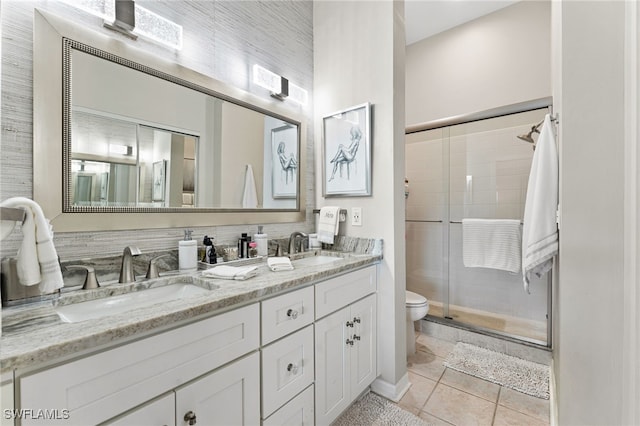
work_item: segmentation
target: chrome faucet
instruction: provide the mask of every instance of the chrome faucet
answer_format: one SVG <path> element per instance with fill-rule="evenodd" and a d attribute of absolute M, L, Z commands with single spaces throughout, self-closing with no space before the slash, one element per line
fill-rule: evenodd
<path fill-rule="evenodd" d="M 296 252 L 296 241 L 297 237 L 302 237 L 303 239 L 308 237 L 307 234 L 298 231 L 294 231 L 290 236 L 289 241 L 289 255 L 297 253 Z"/>
<path fill-rule="evenodd" d="M 141 251 L 137 247 L 133 246 L 127 246 L 124 250 L 122 260 L 120 275 L 119 279 L 119 283 L 130 283 L 135 281 L 135 277 L 133 269 L 132 260 L 133 256 L 137 256 L 141 254 Z"/>

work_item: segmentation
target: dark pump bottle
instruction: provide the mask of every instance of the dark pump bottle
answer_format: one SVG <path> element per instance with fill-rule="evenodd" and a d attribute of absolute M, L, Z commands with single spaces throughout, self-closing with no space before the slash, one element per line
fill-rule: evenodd
<path fill-rule="evenodd" d="M 217 263 L 217 257 L 214 245 L 213 244 L 213 239 L 205 235 L 203 240 L 203 244 L 205 247 L 204 255 L 201 261 L 209 264 L 213 264 Z"/>

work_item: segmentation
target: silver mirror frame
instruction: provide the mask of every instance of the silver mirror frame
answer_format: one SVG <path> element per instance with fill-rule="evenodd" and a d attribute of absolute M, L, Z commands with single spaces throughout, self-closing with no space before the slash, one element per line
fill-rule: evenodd
<path fill-rule="evenodd" d="M 301 222 L 305 220 L 305 202 L 304 177 L 306 170 L 306 127 L 304 118 L 256 96 L 179 65 L 157 57 L 130 46 L 123 42 L 93 31 L 49 13 L 36 9 L 34 13 L 34 53 L 33 58 L 34 84 L 33 199 L 40 204 L 57 232 L 97 231 L 249 224 Z M 300 142 L 299 147 L 300 166 L 298 176 L 298 193 L 297 208 L 284 210 L 266 209 L 119 209 L 84 212 L 65 212 L 64 206 L 63 175 L 65 167 L 65 141 L 69 140 L 69 126 L 63 123 L 64 109 L 70 105 L 69 95 L 63 92 L 63 69 L 71 64 L 63 64 L 63 43 L 65 39 L 73 40 L 181 81 L 187 82 L 192 87 L 205 88 L 208 93 L 232 102 L 298 125 Z"/>

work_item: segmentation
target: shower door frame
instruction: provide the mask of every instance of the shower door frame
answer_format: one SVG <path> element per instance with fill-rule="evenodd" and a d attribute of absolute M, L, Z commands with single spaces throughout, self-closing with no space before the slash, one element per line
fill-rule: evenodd
<path fill-rule="evenodd" d="M 552 348 L 552 341 L 553 285 L 555 280 L 556 262 L 554 257 L 553 268 L 548 272 L 547 299 L 547 339 L 546 344 L 542 344 L 537 340 L 454 320 L 449 314 L 449 294 L 450 290 L 449 275 L 449 251 L 450 245 L 449 238 L 443 238 L 443 252 L 448 254 L 443 260 L 443 278 L 447 285 L 443 300 L 443 317 L 433 317 L 437 322 L 507 339 L 530 344 L 540 347 Z M 435 130 L 452 126 L 470 123 L 477 121 L 501 117 L 546 108 L 553 117 L 553 97 L 545 97 L 472 113 L 459 115 L 408 126 L 405 130 L 405 135 L 431 130 Z M 447 220 L 426 220 L 422 222 L 443 223 L 443 235 L 449 233 L 450 220 L 449 209 L 449 194 L 447 190 L 444 202 L 445 209 L 444 216 Z M 449 175 L 442 177 L 446 180 L 443 185 L 449 186 Z M 443 154 L 443 159 L 449 159 L 449 151 Z"/>

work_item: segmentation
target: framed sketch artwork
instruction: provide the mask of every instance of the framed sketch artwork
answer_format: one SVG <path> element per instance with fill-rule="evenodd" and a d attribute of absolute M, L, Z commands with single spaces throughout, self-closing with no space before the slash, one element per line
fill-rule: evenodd
<path fill-rule="evenodd" d="M 272 153 L 272 194 L 273 198 L 295 198 L 297 193 L 298 171 L 298 162 L 297 141 L 298 137 L 297 128 L 289 125 L 286 125 L 273 129 L 271 133 L 272 143 L 271 151 Z"/>
<path fill-rule="evenodd" d="M 323 193 L 324 197 L 337 196 L 371 196 L 371 121 L 370 114 L 371 106 L 368 102 L 325 116 L 323 120 L 323 151 L 322 155 L 323 167 Z"/>

